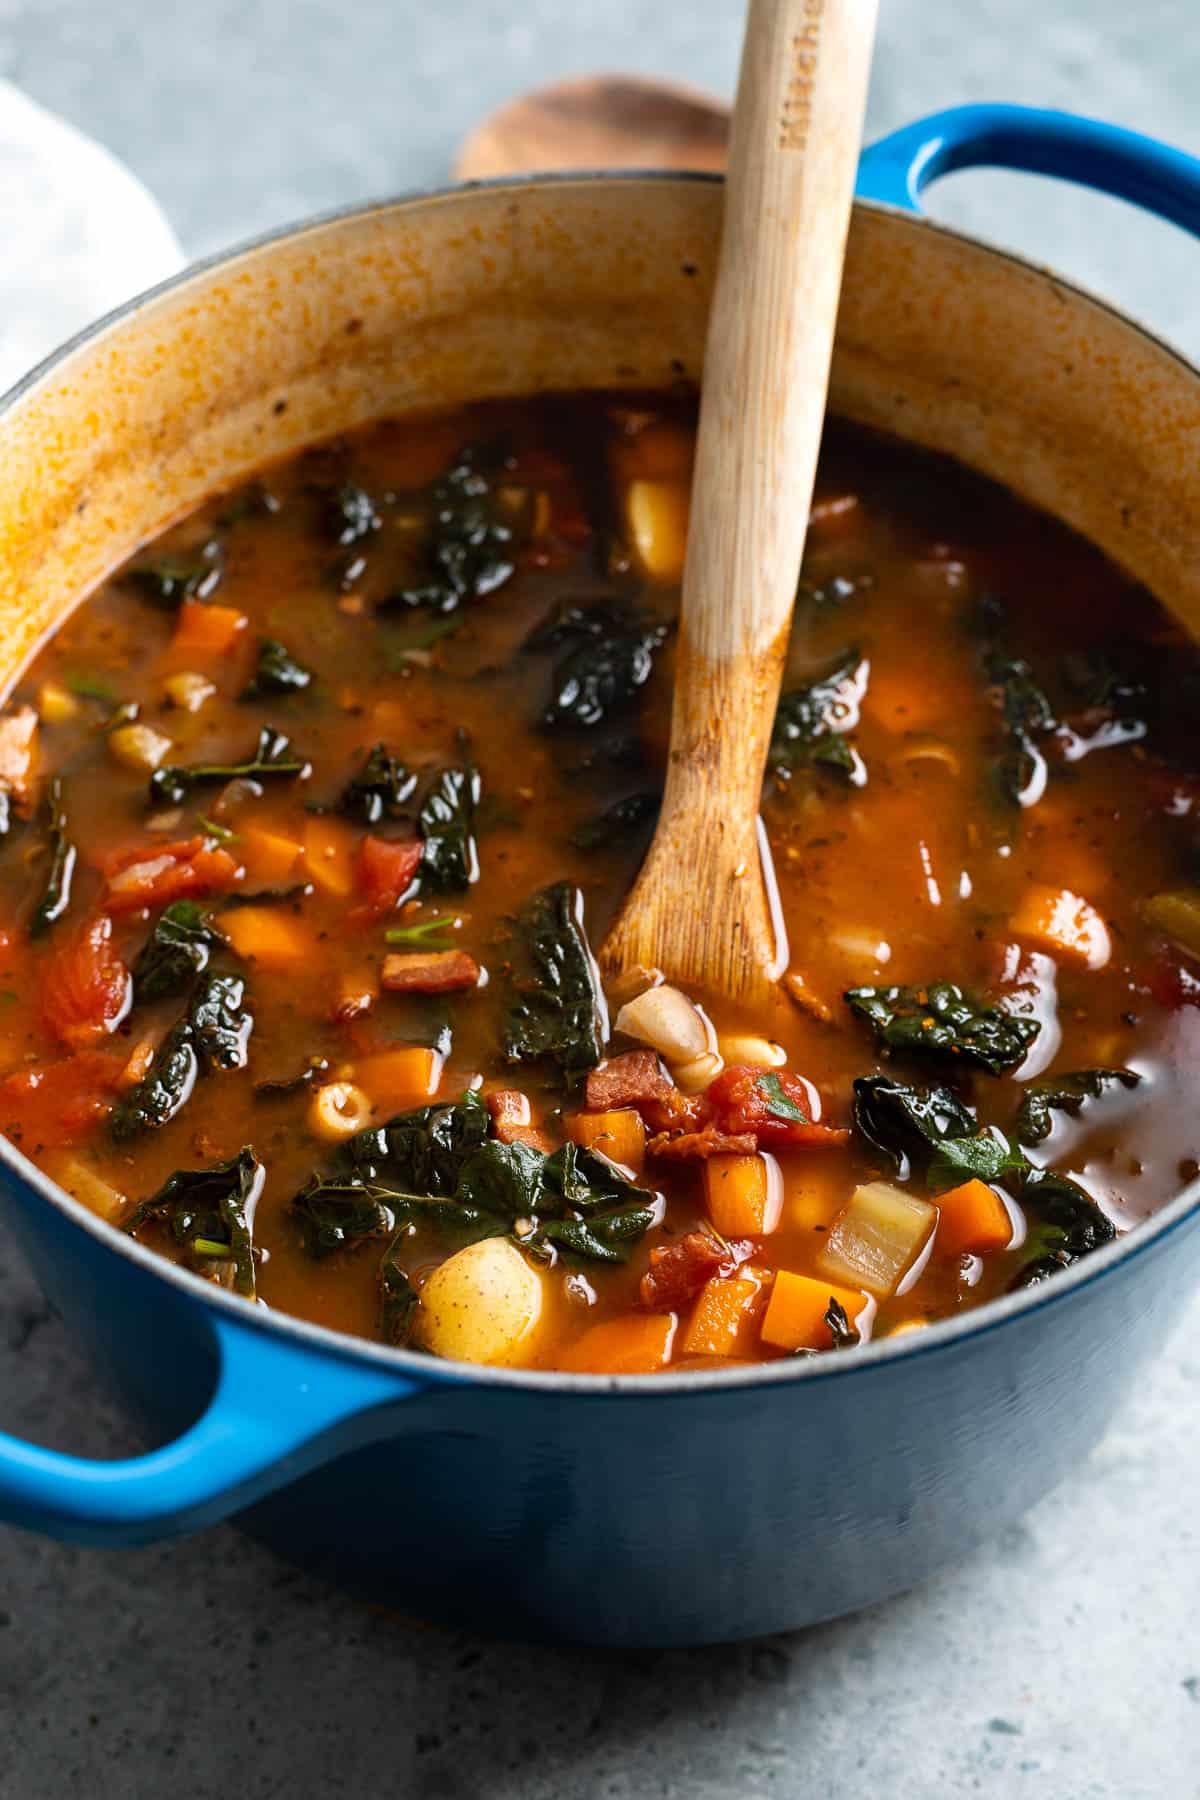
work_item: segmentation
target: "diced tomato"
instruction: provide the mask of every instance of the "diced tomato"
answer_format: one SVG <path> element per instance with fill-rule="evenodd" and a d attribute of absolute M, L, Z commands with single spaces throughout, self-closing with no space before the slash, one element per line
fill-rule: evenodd
<path fill-rule="evenodd" d="M 367 923 L 391 912 L 412 885 L 420 865 L 423 847 L 419 839 L 392 841 L 368 835 L 361 840 L 355 862 L 355 878 L 358 891 L 363 896 L 363 905 L 350 914 L 353 923 Z"/>
<path fill-rule="evenodd" d="M 130 998 L 130 976 L 124 964 L 113 948 L 111 920 L 103 914 L 54 952 L 43 966 L 40 994 L 43 1019 L 49 1031 L 71 1048 L 81 1048 L 110 1034 L 127 1012 Z"/>
<path fill-rule="evenodd" d="M 752 1253 L 752 1244 L 740 1241 L 726 1245 L 707 1232 L 693 1230 L 672 1244 L 653 1249 L 650 1254 L 650 1267 L 639 1283 L 642 1305 L 654 1310 L 677 1311 L 686 1306 L 714 1275 L 733 1273 Z"/>
<path fill-rule="evenodd" d="M 107 1114 L 120 1081 L 124 1059 L 93 1051 L 84 1051 L 72 1057 L 23 1069 L 0 1080 L 0 1129 L 28 1154 L 42 1147 L 75 1141 Z"/>
<path fill-rule="evenodd" d="M 147 908 L 160 908 L 178 899 L 225 892 L 235 884 L 239 866 L 227 850 L 214 846 L 201 835 L 190 839 L 158 847 L 144 846 L 116 853 L 103 864 L 108 883 L 104 903 L 111 914 Z"/>
<path fill-rule="evenodd" d="M 849 1131 L 819 1123 L 819 1098 L 809 1082 L 788 1071 L 765 1071 L 750 1066 L 730 1065 L 717 1076 L 707 1091 L 707 1099 L 714 1112 L 717 1129 L 731 1135 L 754 1134 L 759 1148 L 798 1146 L 833 1147 L 849 1142 Z"/>

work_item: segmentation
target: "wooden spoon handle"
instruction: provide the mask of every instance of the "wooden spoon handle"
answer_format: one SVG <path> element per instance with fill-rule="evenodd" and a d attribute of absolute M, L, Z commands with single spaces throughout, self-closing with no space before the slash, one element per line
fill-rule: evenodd
<path fill-rule="evenodd" d="M 633 893 L 604 950 L 608 966 L 655 962 L 676 978 L 731 995 L 762 994 L 776 952 L 755 837 L 762 782 L 802 556 L 820 438 L 877 7 L 876 0 L 751 0 L 731 139 L 722 244 L 708 333 L 683 591 L 669 768 L 659 829 Z"/>

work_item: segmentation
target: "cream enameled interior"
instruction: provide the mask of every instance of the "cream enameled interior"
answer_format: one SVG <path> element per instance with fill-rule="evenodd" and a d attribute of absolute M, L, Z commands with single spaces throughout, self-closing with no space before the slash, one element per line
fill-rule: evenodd
<path fill-rule="evenodd" d="M 722 195 L 719 184 L 683 179 L 601 177 L 496 187 L 389 205 L 301 230 L 193 275 L 127 314 L 59 361 L 0 415 L 0 682 L 11 679 L 36 642 L 105 572 L 169 520 L 273 457 L 376 415 L 481 397 L 556 388 L 659 384 L 699 373 Z M 835 410 L 960 457 L 1077 527 L 1200 630 L 1200 378 L 1130 324 L 1040 272 L 913 218 L 859 206 L 852 228 L 831 394 Z"/>

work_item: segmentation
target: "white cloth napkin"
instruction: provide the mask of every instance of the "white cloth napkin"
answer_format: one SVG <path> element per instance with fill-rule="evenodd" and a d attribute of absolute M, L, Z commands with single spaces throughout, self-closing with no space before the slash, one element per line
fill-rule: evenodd
<path fill-rule="evenodd" d="M 108 151 L 7 84 L 0 80 L 0 394 L 56 346 L 105 312 L 179 269 L 184 261 L 180 247 L 160 208 L 142 183 Z"/>

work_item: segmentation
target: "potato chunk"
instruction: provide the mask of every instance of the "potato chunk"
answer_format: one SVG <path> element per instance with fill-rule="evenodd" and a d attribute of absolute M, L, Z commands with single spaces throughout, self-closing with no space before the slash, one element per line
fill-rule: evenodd
<path fill-rule="evenodd" d="M 544 1305 L 543 1280 L 513 1243 L 493 1238 L 474 1243 L 452 1255 L 431 1274 L 423 1287 L 414 1337 L 424 1348 L 442 1357 L 490 1365 L 520 1366 L 528 1360 Z"/>

